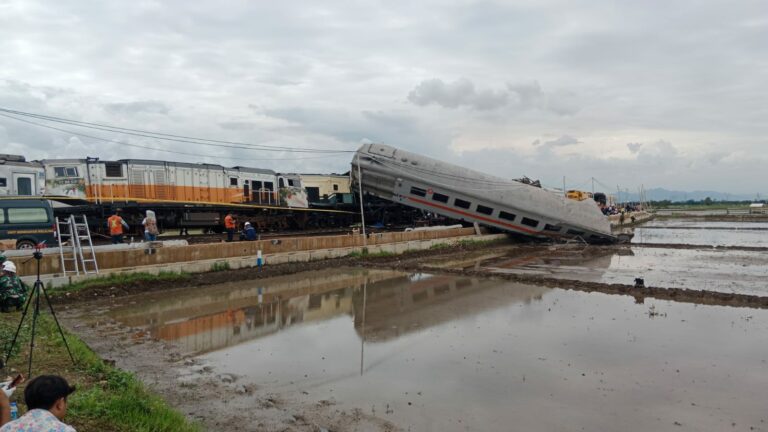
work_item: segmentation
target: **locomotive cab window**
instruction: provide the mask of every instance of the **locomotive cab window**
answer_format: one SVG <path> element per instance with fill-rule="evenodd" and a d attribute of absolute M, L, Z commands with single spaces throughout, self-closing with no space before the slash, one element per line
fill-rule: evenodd
<path fill-rule="evenodd" d="M 471 203 L 467 201 L 457 198 L 454 201 L 454 205 L 457 207 L 465 209 L 469 209 L 471 207 Z"/>
<path fill-rule="evenodd" d="M 264 182 L 264 189 L 270 191 L 274 190 L 274 183 L 272 182 Z"/>
<path fill-rule="evenodd" d="M 255 179 L 252 183 L 253 189 L 256 190 L 262 189 L 263 186 L 261 181 L 255 181 Z"/>
<path fill-rule="evenodd" d="M 285 187 L 285 183 L 283 178 L 278 178 L 278 184 L 279 188 L 283 188 Z"/>
<path fill-rule="evenodd" d="M 521 223 L 524 225 L 532 227 L 537 227 L 539 223 L 539 221 L 530 218 L 524 217 L 523 216 Z"/>
<path fill-rule="evenodd" d="M 481 205 L 479 205 L 478 204 L 476 212 L 487 215 L 491 215 L 493 213 L 493 209 L 489 207 Z"/>
<path fill-rule="evenodd" d="M 432 199 L 435 201 L 439 202 L 446 203 L 448 202 L 449 198 L 447 195 L 445 195 L 438 193 L 433 193 Z"/>
<path fill-rule="evenodd" d="M 122 163 L 111 163 L 107 162 L 105 165 L 105 177 L 123 177 L 122 168 Z"/>
<path fill-rule="evenodd" d="M 410 193 L 413 195 L 424 197 L 426 197 L 426 190 L 413 186 L 415 187 L 411 187 Z"/>
<path fill-rule="evenodd" d="M 54 167 L 54 173 L 55 177 L 78 177 L 77 167 Z"/>
<path fill-rule="evenodd" d="M 294 186 L 294 180 L 290 179 L 288 179 L 288 186 Z"/>
<path fill-rule="evenodd" d="M 234 177 L 230 177 L 230 186 L 238 186 L 238 178 Z"/>
<path fill-rule="evenodd" d="M 0 178 L 0 187 L 7 187 L 7 178 Z"/>

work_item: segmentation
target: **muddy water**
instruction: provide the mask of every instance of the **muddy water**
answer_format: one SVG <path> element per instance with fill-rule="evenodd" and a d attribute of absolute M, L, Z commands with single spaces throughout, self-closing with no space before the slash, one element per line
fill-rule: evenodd
<path fill-rule="evenodd" d="M 226 420 L 229 410 L 247 411 L 264 395 L 310 403 L 329 401 L 336 412 L 358 408 L 362 414 L 386 420 L 405 430 L 432 431 L 675 430 L 767 430 L 764 403 L 768 398 L 768 311 L 691 305 L 652 301 L 636 305 L 631 297 L 579 293 L 493 280 L 352 269 L 338 269 L 326 272 L 176 291 L 151 298 L 128 298 L 87 310 L 82 319 L 104 321 L 111 318 L 127 328 L 144 330 L 160 339 L 178 345 L 216 373 L 235 374 L 238 384 L 259 389 L 219 408 L 218 416 Z M 255 427 L 260 418 L 244 423 L 218 424 L 217 430 L 274 430 Z M 313 430 L 380 430 L 352 427 L 335 429 L 317 419 Z M 187 381 L 197 375 L 175 364 Z"/>

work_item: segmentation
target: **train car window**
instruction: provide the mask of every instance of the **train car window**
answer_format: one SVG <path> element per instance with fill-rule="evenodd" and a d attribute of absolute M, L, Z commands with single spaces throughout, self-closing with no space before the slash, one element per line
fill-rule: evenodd
<path fill-rule="evenodd" d="M 545 224 L 544 230 L 549 231 L 555 232 L 559 232 L 562 228 L 562 227 L 549 224 Z"/>
<path fill-rule="evenodd" d="M 492 208 L 481 205 L 479 205 L 478 204 L 476 212 L 483 214 L 490 215 L 493 213 L 493 209 Z"/>
<path fill-rule="evenodd" d="M 411 189 L 410 191 L 412 195 L 418 195 L 416 196 L 426 197 L 426 191 L 427 190 L 416 187 L 411 187 Z"/>
<path fill-rule="evenodd" d="M 581 236 L 585 234 L 585 233 L 586 232 L 577 230 L 569 229 L 567 232 L 568 235 L 572 235 Z"/>
<path fill-rule="evenodd" d="M 337 184 L 333 184 L 333 189 L 334 191 L 338 191 L 339 189 L 339 185 Z"/>
<path fill-rule="evenodd" d="M 0 187 L 7 187 L 7 178 L 0 178 Z"/>
<path fill-rule="evenodd" d="M 36 208 L 8 208 L 8 219 L 9 223 L 44 223 L 49 221 L 47 212 L 45 208 L 38 207 Z"/>
<path fill-rule="evenodd" d="M 78 177 L 77 168 L 75 167 L 54 167 L 54 173 L 55 177 Z"/>
<path fill-rule="evenodd" d="M 122 167 L 122 163 L 113 163 L 105 162 L 105 177 L 123 177 Z"/>
<path fill-rule="evenodd" d="M 264 189 L 270 191 L 274 190 L 274 183 L 272 182 L 264 182 Z"/>
<path fill-rule="evenodd" d="M 230 186 L 238 186 L 238 178 L 234 177 L 230 177 Z"/>
<path fill-rule="evenodd" d="M 516 219 L 516 215 L 504 211 L 500 211 L 499 218 L 504 219 L 509 221 L 513 221 Z"/>
<path fill-rule="evenodd" d="M 525 217 L 523 217 L 521 223 L 524 225 L 532 227 L 537 227 L 539 223 L 539 221 Z"/>
<path fill-rule="evenodd" d="M 467 201 L 457 198 L 454 201 L 454 205 L 457 207 L 461 208 L 468 209 L 471 207 L 471 203 Z"/>
<path fill-rule="evenodd" d="M 447 203 L 449 199 L 450 198 L 446 195 L 445 195 L 438 193 L 433 193 L 432 198 L 433 200 L 438 202 Z"/>
<path fill-rule="evenodd" d="M 290 186 L 294 186 L 294 180 L 290 179 L 288 179 L 288 185 Z"/>

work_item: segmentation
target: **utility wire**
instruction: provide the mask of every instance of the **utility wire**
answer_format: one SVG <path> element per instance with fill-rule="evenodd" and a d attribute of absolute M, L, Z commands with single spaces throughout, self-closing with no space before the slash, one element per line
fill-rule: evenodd
<path fill-rule="evenodd" d="M 353 150 L 314 149 L 299 147 L 275 146 L 270 145 L 206 139 L 180 135 L 176 135 L 114 126 L 96 123 L 91 123 L 20 111 L 0 108 L 0 112 L 8 114 L 69 125 L 86 128 L 156 139 L 208 146 L 244 149 L 263 151 L 307 153 L 327 153 L 331 154 L 348 153 L 353 153 Z M 8 117 L 19 120 L 17 117 Z M 70 133 L 75 133 L 70 131 L 64 131 Z M 40 126 L 40 124 L 31 123 Z"/>
<path fill-rule="evenodd" d="M 221 159 L 248 161 L 261 161 L 284 160 L 292 160 L 315 159 L 339 156 L 337 154 L 333 154 L 320 156 L 308 157 L 274 158 L 250 159 L 245 159 L 237 157 L 213 156 L 209 154 L 205 154 L 185 152 L 170 150 L 115 140 L 95 136 L 72 131 L 19 118 L 6 114 L 0 113 L 0 116 L 10 118 L 20 122 L 26 123 L 40 127 L 46 128 L 59 131 L 78 136 L 85 137 L 101 141 L 132 147 L 152 150 L 162 152 L 199 157 L 209 157 Z"/>

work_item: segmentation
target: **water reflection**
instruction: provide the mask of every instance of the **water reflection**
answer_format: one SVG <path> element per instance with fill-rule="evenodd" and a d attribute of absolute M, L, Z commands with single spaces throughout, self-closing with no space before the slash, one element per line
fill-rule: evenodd
<path fill-rule="evenodd" d="M 206 353 L 268 335 L 301 323 L 321 321 L 340 316 L 350 316 L 361 341 L 361 374 L 364 343 L 390 340 L 412 331 L 439 324 L 460 316 L 475 314 L 499 305 L 499 281 L 421 274 L 406 274 L 390 271 L 345 269 L 270 279 L 266 281 L 251 281 L 244 283 L 175 291 L 170 295 L 153 294 L 149 304 L 117 306 L 108 315 L 127 326 L 145 328 L 156 338 L 174 342 L 188 353 Z M 514 301 L 528 302 L 539 298 L 548 288 L 527 287 L 503 295 L 505 302 Z"/>

